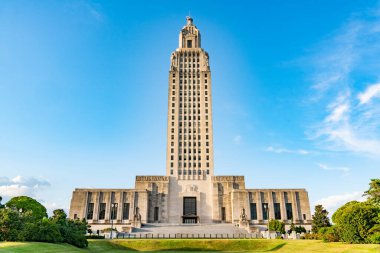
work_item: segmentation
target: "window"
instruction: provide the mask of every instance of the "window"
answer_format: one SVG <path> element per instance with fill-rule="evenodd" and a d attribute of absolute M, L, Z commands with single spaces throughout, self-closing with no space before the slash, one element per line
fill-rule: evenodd
<path fill-rule="evenodd" d="M 274 209 L 275 219 L 279 220 L 280 218 L 281 220 L 281 216 L 280 203 L 274 203 Z"/>
<path fill-rule="evenodd" d="M 170 172 L 171 175 L 173 175 L 173 169 L 171 169 Z"/>
<path fill-rule="evenodd" d="M 303 220 L 306 220 L 306 214 L 303 214 Z"/>
<path fill-rule="evenodd" d="M 269 212 L 268 207 L 269 206 L 268 203 L 262 203 L 262 208 L 263 220 L 268 220 L 268 216 Z"/>
<path fill-rule="evenodd" d="M 128 220 L 129 219 L 129 215 L 130 203 L 123 203 L 123 218 L 124 220 Z"/>
<path fill-rule="evenodd" d="M 110 216 L 111 220 L 115 220 L 117 216 L 117 214 L 118 204 L 116 203 L 112 203 L 111 205 Z"/>
<path fill-rule="evenodd" d="M 206 170 L 207 175 L 209 175 L 209 169 Z"/>
<path fill-rule="evenodd" d="M 155 207 L 154 210 L 154 221 L 158 221 L 159 217 L 159 207 Z"/>
<path fill-rule="evenodd" d="M 293 219 L 292 205 L 293 204 L 289 203 L 284 204 L 286 205 L 286 211 L 287 219 L 289 220 Z"/>
<path fill-rule="evenodd" d="M 99 206 L 99 220 L 103 220 L 105 219 L 106 203 L 100 203 Z"/>
<path fill-rule="evenodd" d="M 251 218 L 249 219 L 253 220 L 257 220 L 257 207 L 256 203 L 250 203 L 250 212 L 251 216 L 250 214 Z"/>
<path fill-rule="evenodd" d="M 175 83 L 175 79 L 174 80 L 173 78 L 172 83 Z"/>
<path fill-rule="evenodd" d="M 187 40 L 187 48 L 192 48 L 192 40 Z"/>
<path fill-rule="evenodd" d="M 87 220 L 91 220 L 93 219 L 94 203 L 88 203 L 87 210 Z"/>

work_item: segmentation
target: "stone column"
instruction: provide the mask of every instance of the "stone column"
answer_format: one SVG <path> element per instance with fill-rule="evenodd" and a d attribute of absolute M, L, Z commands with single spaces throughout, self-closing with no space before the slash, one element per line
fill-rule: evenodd
<path fill-rule="evenodd" d="M 110 218 L 111 201 L 111 192 L 104 192 L 104 196 L 103 194 L 105 200 L 104 202 L 106 203 L 105 218 L 105 223 L 109 223 L 110 221 L 111 216 Z"/>
<path fill-rule="evenodd" d="M 118 201 L 116 201 L 118 204 L 116 219 L 117 222 L 120 223 L 122 222 L 122 218 L 123 202 L 123 193 L 124 195 L 123 191 L 120 191 L 116 193 L 115 194 L 115 199 L 118 199 Z M 117 195 L 118 194 L 119 194 L 119 198 L 116 197 Z"/>
<path fill-rule="evenodd" d="M 298 207 L 296 199 L 295 193 L 293 190 L 291 193 L 292 204 L 293 210 L 292 209 L 293 213 L 293 219 L 296 224 L 297 221 L 298 223 L 300 219 L 299 214 Z"/>
<path fill-rule="evenodd" d="M 280 197 L 279 199 L 281 212 L 281 218 L 283 222 L 284 220 L 284 222 L 288 219 L 287 217 L 285 203 L 284 192 L 282 191 L 277 192 L 279 193 Z"/>
<path fill-rule="evenodd" d="M 262 205 L 262 201 L 260 191 L 256 191 L 255 193 L 257 197 L 257 215 L 258 223 L 259 223 L 263 222 L 263 218 Z"/>
<path fill-rule="evenodd" d="M 98 221 L 99 215 L 99 204 L 100 192 L 93 192 L 94 205 L 94 209 L 93 220 L 94 223 Z"/>
<path fill-rule="evenodd" d="M 272 196 L 272 192 L 270 191 L 268 191 L 268 198 L 269 214 L 268 221 L 272 219 L 274 219 L 274 208 Z"/>

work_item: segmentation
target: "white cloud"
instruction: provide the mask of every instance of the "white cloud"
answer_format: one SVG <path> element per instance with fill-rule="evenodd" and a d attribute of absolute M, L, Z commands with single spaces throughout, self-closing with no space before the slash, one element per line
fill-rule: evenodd
<path fill-rule="evenodd" d="M 319 122 L 315 123 L 309 135 L 310 139 L 314 140 L 323 149 L 328 150 L 353 152 L 378 157 L 380 153 L 380 99 L 373 99 L 380 96 L 380 82 L 368 86 L 363 92 L 362 81 L 374 77 L 378 78 L 380 71 L 380 63 L 378 59 L 380 52 L 380 17 L 372 14 L 380 11 L 378 9 L 369 13 L 362 13 L 360 18 L 351 19 L 331 38 L 324 42 L 312 59 L 312 64 L 316 70 L 311 74 L 313 94 L 311 101 L 319 103 L 322 108 L 316 109 L 317 113 L 323 112 Z"/>
<path fill-rule="evenodd" d="M 235 144 L 240 144 L 242 140 L 242 137 L 239 135 L 238 135 L 234 137 L 233 140 Z"/>
<path fill-rule="evenodd" d="M 293 150 L 284 148 L 276 148 L 272 146 L 270 146 L 265 149 L 266 151 L 275 153 L 279 154 L 288 153 L 292 154 L 307 155 L 311 153 L 312 152 L 302 149 Z"/>
<path fill-rule="evenodd" d="M 364 91 L 365 92 L 359 93 L 358 98 L 360 100 L 360 104 L 364 104 L 369 103 L 372 98 L 376 97 L 380 97 L 380 83 L 375 84 L 371 85 Z"/>
<path fill-rule="evenodd" d="M 321 199 L 314 202 L 314 205 L 322 204 L 324 208 L 326 208 L 330 215 L 331 215 L 341 206 L 350 201 L 355 201 L 353 200 L 359 201 L 363 201 L 366 199 L 361 195 L 364 193 L 360 192 L 354 192 L 350 193 L 345 193 L 337 195 L 332 195 Z"/>
<path fill-rule="evenodd" d="M 10 179 L 6 177 L 0 177 L 0 196 L 8 198 L 23 195 L 34 197 L 39 190 L 45 187 L 49 187 L 51 183 L 45 179 L 40 178 L 28 177 L 17 176 Z"/>
<path fill-rule="evenodd" d="M 317 163 L 317 164 L 321 169 L 329 171 L 341 171 L 345 173 L 348 173 L 350 170 L 350 168 L 346 167 L 335 167 L 329 166 L 325 164 L 319 163 Z"/>

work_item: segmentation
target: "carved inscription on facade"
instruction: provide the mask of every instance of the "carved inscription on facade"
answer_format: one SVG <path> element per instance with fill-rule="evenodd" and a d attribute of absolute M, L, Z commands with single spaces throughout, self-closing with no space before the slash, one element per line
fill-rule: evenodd
<path fill-rule="evenodd" d="M 167 176 L 136 176 L 136 181 L 142 182 L 157 181 L 169 181 L 169 177 Z"/>
<path fill-rule="evenodd" d="M 244 176 L 214 176 L 213 179 L 213 181 L 224 182 L 229 182 L 244 181 Z"/>

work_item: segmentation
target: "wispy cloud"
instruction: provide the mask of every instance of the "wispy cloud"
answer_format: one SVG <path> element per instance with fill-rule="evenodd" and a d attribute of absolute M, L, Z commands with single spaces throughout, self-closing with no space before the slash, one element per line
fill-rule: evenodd
<path fill-rule="evenodd" d="M 271 146 L 270 146 L 265 149 L 266 151 L 275 153 L 279 154 L 288 153 L 292 154 L 307 155 L 311 153 L 312 152 L 307 150 L 301 149 L 294 150 L 290 149 L 282 148 L 278 148 Z"/>
<path fill-rule="evenodd" d="M 80 20 L 86 23 L 93 23 L 93 21 L 98 22 L 103 21 L 104 17 L 100 10 L 100 5 L 90 1 L 86 0 L 78 0 L 80 1 L 76 1 L 68 3 L 67 6 L 66 10 L 71 14 L 78 18 Z"/>
<path fill-rule="evenodd" d="M 360 100 L 360 104 L 366 104 L 370 102 L 371 100 L 372 99 L 376 97 L 380 97 L 380 83 L 378 83 L 376 84 L 370 85 L 364 92 L 360 93 L 359 92 L 358 99 Z"/>
<path fill-rule="evenodd" d="M 318 200 L 314 202 L 314 206 L 320 204 L 329 211 L 330 216 L 331 215 L 341 206 L 350 201 L 362 201 L 366 199 L 361 195 L 364 193 L 360 192 L 354 192 L 350 193 L 345 193 L 336 195 L 332 195 Z"/>
<path fill-rule="evenodd" d="M 324 42 L 312 58 L 312 63 L 315 73 L 311 75 L 313 94 L 312 101 L 319 103 L 324 110 L 319 123 L 315 124 L 309 135 L 311 139 L 316 141 L 322 148 L 327 150 L 357 152 L 375 156 L 380 155 L 380 99 L 374 99 L 380 97 L 380 83 L 376 82 L 380 77 L 380 64 L 378 60 L 380 56 L 380 8 L 375 11 L 364 13 L 358 18 L 352 18 L 331 38 Z M 369 79 L 375 80 L 371 84 L 367 84 Z"/>
<path fill-rule="evenodd" d="M 30 197 L 35 197 L 36 193 L 43 188 L 48 187 L 50 186 L 50 182 L 45 179 L 36 178 L 32 177 L 27 177 L 17 176 L 13 178 L 1 177 L 0 178 L 0 195 L 3 197 L 13 197 L 23 195 L 32 196 Z"/>
<path fill-rule="evenodd" d="M 325 164 L 319 163 L 317 163 L 318 167 L 324 170 L 329 171 L 341 171 L 345 173 L 346 175 L 349 171 L 350 173 L 350 168 L 346 167 L 337 167 L 329 166 Z"/>

